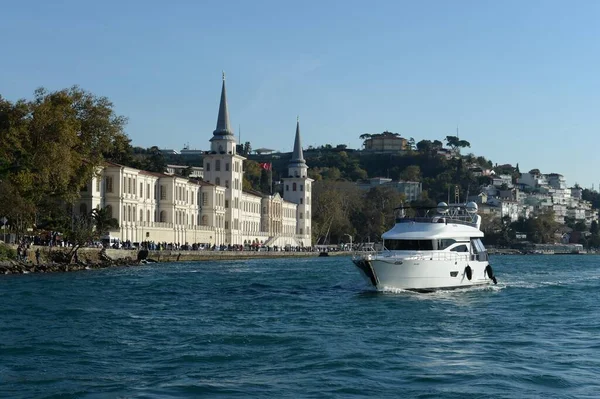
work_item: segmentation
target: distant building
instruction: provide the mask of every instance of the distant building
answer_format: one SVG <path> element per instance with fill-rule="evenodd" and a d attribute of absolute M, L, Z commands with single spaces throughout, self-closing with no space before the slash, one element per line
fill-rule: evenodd
<path fill-rule="evenodd" d="M 400 135 L 392 133 L 387 131 L 382 133 L 372 135 L 364 141 L 364 151 L 381 152 L 400 152 L 408 150 L 408 140 L 399 136 Z"/>
<path fill-rule="evenodd" d="M 190 178 L 203 179 L 203 168 L 195 166 L 175 165 L 167 165 L 166 169 L 165 174 L 172 175 L 177 174 L 175 175 L 183 176 L 186 170 L 190 169 L 190 172 L 188 176 Z"/>
<path fill-rule="evenodd" d="M 398 192 L 405 195 L 406 200 L 410 202 L 420 199 L 422 192 L 422 182 L 402 181 L 394 181 L 390 178 L 376 177 L 363 182 L 358 183 L 359 188 L 366 190 L 379 186 L 389 187 L 394 189 Z"/>
<path fill-rule="evenodd" d="M 201 243 L 213 245 L 247 245 L 258 244 L 268 246 L 311 246 L 311 208 L 312 180 L 307 175 L 308 168 L 303 156 L 300 140 L 299 122 L 297 123 L 293 154 L 284 183 L 283 197 L 277 193 L 270 195 L 243 190 L 243 156 L 236 154 L 236 141 L 230 126 L 226 97 L 225 80 L 223 82 L 217 125 L 210 141 L 211 150 L 203 155 L 204 168 L 196 168 L 195 173 L 204 175 L 204 182 L 177 175 L 176 171 L 187 166 L 169 165 L 166 173 L 155 173 L 107 162 L 82 190 L 80 200 L 73 206 L 76 213 L 87 214 L 93 209 L 106 209 L 110 216 L 116 218 L 119 224 L 119 230 L 110 233 L 112 239 L 135 242 L 151 241 L 183 244 L 188 243 Z"/>

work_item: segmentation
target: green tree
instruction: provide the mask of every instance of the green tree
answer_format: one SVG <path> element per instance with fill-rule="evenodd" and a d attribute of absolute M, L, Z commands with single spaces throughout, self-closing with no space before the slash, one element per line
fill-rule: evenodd
<path fill-rule="evenodd" d="M 25 220 L 30 225 L 37 217 L 41 220 L 50 215 L 58 203 L 72 203 L 80 196 L 80 188 L 87 184 L 98 168 L 104 161 L 106 154 L 118 153 L 127 141 L 123 131 L 126 119 L 113 113 L 113 104 L 105 97 L 98 97 L 75 86 L 69 89 L 52 92 L 41 89 L 36 90 L 33 100 L 22 100 L 12 103 L 0 98 L 0 180 L 13 195 L 0 204 L 0 209 L 13 209 L 19 203 L 16 219 Z"/>
<path fill-rule="evenodd" d="M 91 213 L 91 218 L 93 222 L 93 226 L 95 227 L 95 234 L 94 238 L 98 239 L 106 235 L 111 231 L 118 230 L 119 226 L 118 220 L 108 213 L 108 211 L 105 207 L 101 209 L 93 209 Z"/>
<path fill-rule="evenodd" d="M 448 145 L 453 151 L 457 151 L 461 148 L 470 147 L 470 143 L 469 142 L 465 140 L 461 140 L 456 136 L 446 136 L 446 138 L 445 139 Z"/>
<path fill-rule="evenodd" d="M 244 172 L 243 179 L 243 190 L 251 190 L 260 191 L 261 173 L 262 170 L 258 162 L 252 160 L 248 160 L 243 161 L 243 168 Z"/>
<path fill-rule="evenodd" d="M 164 173 L 166 169 L 167 165 L 165 158 L 163 154 L 157 146 L 152 146 L 148 151 L 148 156 L 145 161 L 144 168 L 145 170 L 158 173 Z"/>
<path fill-rule="evenodd" d="M 419 166 L 417 165 L 410 165 L 403 170 L 400 175 L 400 179 L 406 181 L 413 181 L 417 182 L 421 180 L 421 171 Z"/>

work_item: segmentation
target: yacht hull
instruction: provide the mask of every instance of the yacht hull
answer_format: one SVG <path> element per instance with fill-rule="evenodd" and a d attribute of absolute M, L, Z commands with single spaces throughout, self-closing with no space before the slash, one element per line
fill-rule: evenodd
<path fill-rule="evenodd" d="M 424 292 L 471 287 L 476 286 L 488 285 L 493 282 L 486 272 L 487 261 L 470 261 L 424 260 L 403 259 L 388 257 L 381 258 L 369 256 L 352 260 L 360 271 L 364 279 L 371 285 L 379 290 L 394 289 L 403 289 Z"/>

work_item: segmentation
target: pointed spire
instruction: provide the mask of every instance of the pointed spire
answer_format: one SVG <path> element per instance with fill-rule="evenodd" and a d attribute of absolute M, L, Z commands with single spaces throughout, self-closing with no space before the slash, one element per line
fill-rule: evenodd
<path fill-rule="evenodd" d="M 216 136 L 229 135 L 233 135 L 230 126 L 228 109 L 227 104 L 226 92 L 225 81 L 225 74 L 223 70 L 223 79 L 221 96 L 216 130 L 212 133 Z"/>
<path fill-rule="evenodd" d="M 299 121 L 299 117 L 297 117 L 297 123 L 296 132 L 292 157 L 290 162 L 293 163 L 298 163 L 305 164 L 305 161 L 303 157 L 303 152 L 301 144 L 300 133 Z"/>

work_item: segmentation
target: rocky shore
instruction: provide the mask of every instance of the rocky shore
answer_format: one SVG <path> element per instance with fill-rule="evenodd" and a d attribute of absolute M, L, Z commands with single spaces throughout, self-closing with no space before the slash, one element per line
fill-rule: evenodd
<path fill-rule="evenodd" d="M 318 257 L 320 252 L 294 252 L 252 251 L 149 251 L 145 254 L 141 251 L 109 249 L 104 251 L 94 248 L 79 248 L 77 262 L 55 261 L 67 253 L 68 249 L 49 249 L 45 247 L 41 247 L 40 265 L 36 262 L 34 254 L 36 247 L 32 247 L 28 252 L 28 257 L 26 261 L 8 260 L 0 261 L 0 275 L 7 274 L 50 273 L 88 270 L 119 266 L 137 266 L 149 263 L 159 263 L 193 261 L 208 261 L 291 257 L 289 258 L 308 257 Z M 349 256 L 351 252 L 329 252 L 330 256 Z"/>

